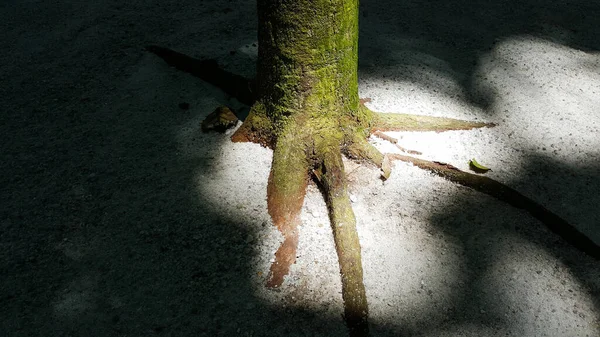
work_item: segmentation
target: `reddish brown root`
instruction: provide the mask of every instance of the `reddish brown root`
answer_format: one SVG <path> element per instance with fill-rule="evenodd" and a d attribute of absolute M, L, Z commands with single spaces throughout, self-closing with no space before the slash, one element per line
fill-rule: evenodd
<path fill-rule="evenodd" d="M 284 278 L 289 272 L 290 266 L 295 263 L 297 246 L 298 244 L 298 231 L 293 231 L 286 236 L 284 241 L 275 254 L 275 259 L 270 268 L 269 276 L 267 280 L 266 287 L 271 288 L 278 288 L 283 284 Z"/>
<path fill-rule="evenodd" d="M 262 102 L 258 101 L 253 104 L 253 105 L 247 118 L 236 132 L 231 137 L 232 142 L 250 142 L 257 143 L 265 147 L 273 148 L 273 141 L 274 139 L 271 127 L 271 122 L 266 116 Z"/>

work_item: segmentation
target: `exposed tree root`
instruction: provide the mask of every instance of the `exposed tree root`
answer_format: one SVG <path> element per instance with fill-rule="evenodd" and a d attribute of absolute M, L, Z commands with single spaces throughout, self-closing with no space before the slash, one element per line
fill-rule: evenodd
<path fill-rule="evenodd" d="M 373 164 L 377 166 L 381 166 L 384 158 L 383 154 L 378 150 L 363 137 L 358 136 L 353 138 L 351 142 L 344 150 L 345 155 L 352 159 L 359 160 L 363 160 Z"/>
<path fill-rule="evenodd" d="M 411 154 L 419 155 L 423 154 L 421 152 L 413 150 L 407 149 L 399 145 L 397 139 L 387 135 L 380 131 L 374 131 L 372 135 L 387 141 L 395 145 L 400 151 Z"/>
<path fill-rule="evenodd" d="M 291 122 L 288 127 L 277 139 L 273 155 L 273 161 L 267 189 L 268 209 L 275 225 L 284 236 L 284 241 L 275 255 L 275 260 L 271 266 L 266 287 L 276 288 L 281 286 L 291 266 L 295 261 L 298 238 L 298 227 L 301 223 L 300 214 L 306 190 L 308 172 L 312 170 L 313 176 L 320 186 L 327 203 L 340 269 L 345 320 L 351 336 L 356 337 L 368 336 L 368 307 L 364 285 L 360 244 L 356 228 L 356 222 L 347 191 L 342 156 L 341 140 L 334 137 L 323 137 L 319 135 L 312 135 L 312 130 L 304 130 L 301 122 L 297 123 Z M 344 147 L 346 153 L 356 158 L 366 160 L 380 167 L 386 158 L 362 137 L 356 137 L 356 142 L 350 141 L 351 146 Z M 240 141 L 257 138 L 257 131 L 263 128 L 261 119 L 253 116 L 258 119 L 248 119 L 234 137 Z M 260 115 L 260 101 L 251 109 Z"/>
<path fill-rule="evenodd" d="M 399 160 L 411 163 L 418 167 L 434 173 L 453 182 L 469 187 L 505 202 L 515 207 L 523 209 L 540 221 L 552 231 L 574 247 L 591 256 L 596 259 L 600 259 L 600 246 L 580 232 L 573 226 L 566 221 L 531 199 L 523 195 L 517 191 L 501 183 L 490 178 L 462 171 L 455 167 L 449 164 L 425 160 L 398 154 L 387 154 L 392 159 Z"/>
<path fill-rule="evenodd" d="M 265 147 L 273 148 L 275 139 L 273 135 L 272 124 L 264 112 L 264 106 L 261 101 L 257 101 L 252 106 L 249 114 L 244 122 L 231 137 L 232 142 L 250 142 L 257 143 Z"/>
<path fill-rule="evenodd" d="M 496 124 L 481 122 L 473 122 L 449 118 L 396 113 L 383 113 L 373 112 L 369 110 L 365 106 L 361 106 L 361 109 L 367 109 L 373 116 L 373 120 L 371 126 L 371 133 L 378 131 L 429 131 L 440 132 L 454 130 L 469 130 L 482 127 L 492 127 Z"/>
<path fill-rule="evenodd" d="M 330 220 L 336 247 L 342 281 L 342 293 L 344 304 L 344 313 L 347 326 L 350 332 L 350 336 L 368 336 L 368 307 L 365 289 L 363 282 L 363 274 L 360 244 L 356 227 L 356 221 L 351 205 L 346 185 L 344 169 L 339 146 L 324 147 L 324 153 L 318 155 L 322 162 L 315 171 L 315 175 L 320 183 L 324 192 L 328 207 Z"/>
<path fill-rule="evenodd" d="M 299 143 L 294 129 L 280 137 L 274 151 L 272 165 L 267 188 L 267 198 L 268 210 L 274 224 L 284 237 L 284 241 L 275 255 L 275 260 L 272 264 L 267 282 L 267 287 L 274 288 L 280 287 L 284 280 L 284 276 L 288 274 L 290 266 L 295 263 L 298 240 L 298 227 L 301 223 L 300 215 L 308 182 L 308 162 L 303 144 Z"/>
<path fill-rule="evenodd" d="M 344 154 L 350 158 L 357 160 L 363 160 L 376 166 L 382 170 L 382 177 L 384 180 L 389 178 L 391 171 L 391 165 L 388 157 L 386 157 L 363 137 L 357 136 L 353 140 L 349 146 L 344 149 Z"/>

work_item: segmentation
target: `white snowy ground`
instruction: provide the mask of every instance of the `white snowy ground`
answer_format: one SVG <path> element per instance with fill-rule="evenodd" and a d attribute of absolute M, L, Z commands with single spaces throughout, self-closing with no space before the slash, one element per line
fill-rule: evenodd
<path fill-rule="evenodd" d="M 162 60 L 141 50 L 147 44 L 163 45 L 200 58 L 214 58 L 229 70 L 251 77 L 256 56 L 255 3 L 251 1 L 134 1 L 77 2 L 7 1 L 0 3 L 1 185 L 0 230 L 0 332 L 5 336 L 345 336 L 338 265 L 324 202 L 315 186 L 310 185 L 304 207 L 297 261 L 279 292 L 263 288 L 268 268 L 281 238 L 269 220 L 265 198 L 271 151 L 254 144 L 232 144 L 226 135 L 200 133 L 199 122 L 221 103 L 240 110 L 244 107 L 208 84 L 166 66 Z M 600 7 L 597 1 L 508 1 L 486 4 L 476 1 L 361 1 L 360 96 L 373 99 L 367 106 L 377 111 L 404 112 L 494 122 L 497 128 L 445 133 L 392 133 L 404 147 L 424 152 L 422 158 L 446 162 L 465 170 L 471 157 L 493 169 L 488 175 L 531 197 L 600 243 L 600 29 L 597 23 Z M 564 243 L 527 213 L 398 161 L 388 181 L 379 181 L 377 170 L 348 162 L 347 170 L 360 237 L 373 336 L 600 336 L 600 264 Z M 389 143 L 372 140 L 383 151 L 396 151 Z M 180 102 L 190 102 L 190 110 L 179 109 Z"/>

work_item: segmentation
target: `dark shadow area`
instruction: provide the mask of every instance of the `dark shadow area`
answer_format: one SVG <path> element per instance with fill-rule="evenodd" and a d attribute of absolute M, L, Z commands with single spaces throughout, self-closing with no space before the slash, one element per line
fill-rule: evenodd
<path fill-rule="evenodd" d="M 59 11 L 66 18 L 82 16 L 81 20 L 67 23 L 75 26 L 62 33 L 61 22 L 44 19 L 26 35 L 44 36 L 44 31 L 56 29 L 57 41 L 50 39 L 36 51 L 13 47 L 14 55 L 2 55 L 7 62 L 2 64 L 3 84 L 0 155 L 1 187 L 0 330 L 3 336 L 270 336 L 304 335 L 345 336 L 345 329 L 341 317 L 330 317 L 322 313 L 271 305 L 256 297 L 248 276 L 257 273 L 251 262 L 256 252 L 244 222 L 258 220 L 237 211 L 225 217 L 223 210 L 233 206 L 216 204 L 198 189 L 197 174 L 218 170 L 221 143 L 229 141 L 227 136 L 201 133 L 197 124 L 198 142 L 204 144 L 194 159 L 186 159 L 181 153 L 177 130 L 199 116 L 211 113 L 205 100 L 227 103 L 229 99 L 215 88 L 168 68 L 158 57 L 147 63 L 157 65 L 150 73 L 144 73 L 143 59 L 153 57 L 141 49 L 151 38 L 160 41 L 161 37 L 145 35 L 144 31 L 154 24 L 152 31 L 170 30 L 163 20 L 181 15 L 181 6 L 193 8 L 199 3 L 159 4 L 147 8 L 115 1 L 107 5 L 106 13 L 96 14 L 100 19 L 87 22 L 84 13 L 94 9 L 85 4 L 61 4 L 54 11 L 33 4 L 24 4 L 12 13 L 34 22 L 45 13 Z M 176 89 L 168 87 L 174 75 L 183 81 Z M 71 44 L 74 40 L 87 45 L 74 51 Z M 10 39 L 2 43 L 3 50 L 12 50 L 6 44 L 17 43 Z M 178 105 L 183 102 L 190 103 L 190 110 L 181 110 Z M 187 21 L 180 16 L 175 22 L 183 26 Z M 215 50 L 204 50 L 205 55 L 216 56 Z M 208 8 L 202 15 L 214 14 L 214 8 Z M 244 28 L 255 29 L 251 19 Z M 43 62 L 33 62 L 43 54 Z M 15 24 L 28 25 L 13 18 Z M 133 78 L 146 84 L 132 83 Z M 203 192 L 218 195 L 219 191 Z M 199 19 L 192 13 L 190 19 Z"/>
<path fill-rule="evenodd" d="M 20 4 L 4 22 L 7 40 L 1 41 L 0 76 L 5 84 L 0 92 L 0 135 L 0 186 L 4 187 L 0 199 L 0 330 L 7 336 L 184 336 L 191 331 L 200 336 L 345 336 L 342 319 L 318 312 L 268 304 L 256 296 L 249 275 L 256 272 L 251 262 L 256 250 L 246 238 L 254 236 L 243 221 L 263 221 L 238 211 L 224 217 L 221 209 L 233 206 L 217 204 L 197 190 L 197 173 L 215 170 L 220 147 L 228 137 L 197 132 L 204 151 L 192 160 L 181 156 L 175 130 L 198 117 L 212 112 L 208 102 L 228 103 L 230 99 L 214 88 L 167 68 L 158 57 L 151 61 L 155 71 L 135 78 L 148 81 L 147 92 L 129 82 L 147 55 L 141 48 L 148 43 L 168 43 L 169 47 L 186 46 L 187 39 L 203 39 L 208 47 L 191 56 L 216 58 L 232 71 L 253 69 L 253 59 L 230 53 L 244 43 L 250 45 L 255 39 L 254 2 L 240 1 L 202 5 L 195 1 L 155 4 L 111 2 L 100 7 L 82 4 Z M 550 7 L 540 2 L 505 2 L 495 5 L 464 2 L 398 2 L 397 7 L 364 0 L 361 21 L 361 70 L 381 74 L 377 68 L 407 63 L 399 48 L 410 50 L 410 39 L 425 39 L 446 47 L 418 51 L 444 61 L 452 72 L 472 74 L 479 54 L 504 37 L 531 32 L 556 40 L 546 25 L 570 32 L 569 46 L 598 51 L 600 28 L 591 21 L 600 17 L 597 3 L 563 2 Z M 598 308 L 598 286 L 588 275 L 598 274 L 598 267 L 542 229 L 481 228 L 470 224 L 485 222 L 486 217 L 500 217 L 502 212 L 481 204 L 473 206 L 456 199 L 455 208 L 444 209 L 430 220 L 446 235 L 451 235 L 465 247 L 471 282 L 460 296 L 465 301 L 456 305 L 457 319 L 466 319 L 478 309 L 478 302 L 467 294 L 480 288 L 480 274 L 497 254 L 482 243 L 512 232 L 543 248 L 563 261 L 578 280 L 593 290 Z M 598 173 L 573 169 L 574 183 L 586 189 L 599 183 Z M 222 15 L 211 31 L 195 32 L 194 21 L 217 15 Z M 369 23 L 382 19 L 381 32 L 398 31 L 399 42 L 385 41 Z M 152 78 L 176 76 L 184 81 L 175 91 Z M 180 29 L 191 33 L 180 41 L 169 41 L 170 32 Z M 592 227 L 598 215 L 591 206 L 584 209 Z M 373 326 L 380 335 L 396 335 L 390 328 Z M 77 17 L 70 28 L 62 28 L 61 18 Z M 190 112 L 177 107 L 183 101 L 190 102 Z M 590 205 L 600 204 L 597 195 L 590 195 Z M 476 98 L 484 107 L 492 98 Z M 525 178 L 515 185 L 526 186 L 532 181 Z M 465 206 L 478 211 L 465 215 Z M 461 78 L 467 90 L 469 78 Z M 406 80 L 423 81 L 416 76 Z M 87 46 L 74 48 L 76 42 Z"/>
<path fill-rule="evenodd" d="M 584 167 L 566 164 L 554 158 L 550 155 L 543 155 L 532 153 L 527 156 L 527 167 L 523 170 L 528 173 L 518 181 L 510 182 L 511 185 L 515 186 L 525 194 L 531 195 L 539 202 L 545 204 L 548 208 L 555 209 L 563 219 L 567 219 L 576 224 L 581 231 L 598 244 L 600 240 L 600 213 L 597 205 L 600 205 L 600 196 L 597 192 L 600 188 L 600 162 L 593 166 Z M 581 195 L 586 195 L 582 200 Z"/>

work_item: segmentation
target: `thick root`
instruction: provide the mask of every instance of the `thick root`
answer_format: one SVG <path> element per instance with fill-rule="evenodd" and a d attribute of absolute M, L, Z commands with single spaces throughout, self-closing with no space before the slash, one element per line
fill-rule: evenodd
<path fill-rule="evenodd" d="M 317 168 L 317 176 L 323 188 L 326 199 L 338 257 L 342 282 L 342 293 L 344 304 L 345 319 L 351 336 L 368 336 L 368 305 L 363 280 L 363 274 L 360 243 L 356 229 L 356 221 L 352 209 L 346 186 L 344 169 L 341 155 L 336 146 L 324 147 L 325 152 L 317 155 L 322 159 L 322 165 Z"/>
<path fill-rule="evenodd" d="M 275 255 L 275 260 L 271 266 L 267 283 L 267 287 L 275 288 L 281 286 L 284 280 L 284 276 L 288 274 L 290 266 L 295 263 L 298 240 L 298 227 L 301 223 L 300 215 L 306 191 L 308 180 L 308 163 L 303 145 L 298 143 L 298 138 L 292 135 L 284 135 L 280 137 L 274 151 L 272 165 L 267 188 L 267 197 L 268 211 L 275 225 L 284 237 L 284 241 Z"/>
<path fill-rule="evenodd" d="M 420 168 L 430 171 L 453 182 L 466 186 L 478 191 L 489 195 L 515 207 L 523 209 L 540 221 L 553 232 L 562 238 L 571 245 L 596 259 L 600 259 L 600 246 L 580 232 L 573 226 L 566 221 L 531 199 L 523 195 L 517 191 L 501 183 L 490 178 L 462 171 L 455 167 L 449 164 L 429 161 L 399 154 L 388 154 L 387 156 L 392 159 L 409 162 Z"/>
<path fill-rule="evenodd" d="M 372 135 L 379 138 L 387 141 L 395 145 L 400 151 L 411 154 L 418 155 L 422 155 L 422 153 L 418 151 L 407 149 L 399 145 L 397 139 L 386 134 L 380 131 L 374 131 Z"/>
<path fill-rule="evenodd" d="M 356 136 L 352 140 L 350 144 L 343 151 L 345 155 L 352 159 L 363 160 L 373 164 L 379 167 L 381 167 L 384 157 L 384 155 L 366 140 L 364 137 Z"/>

